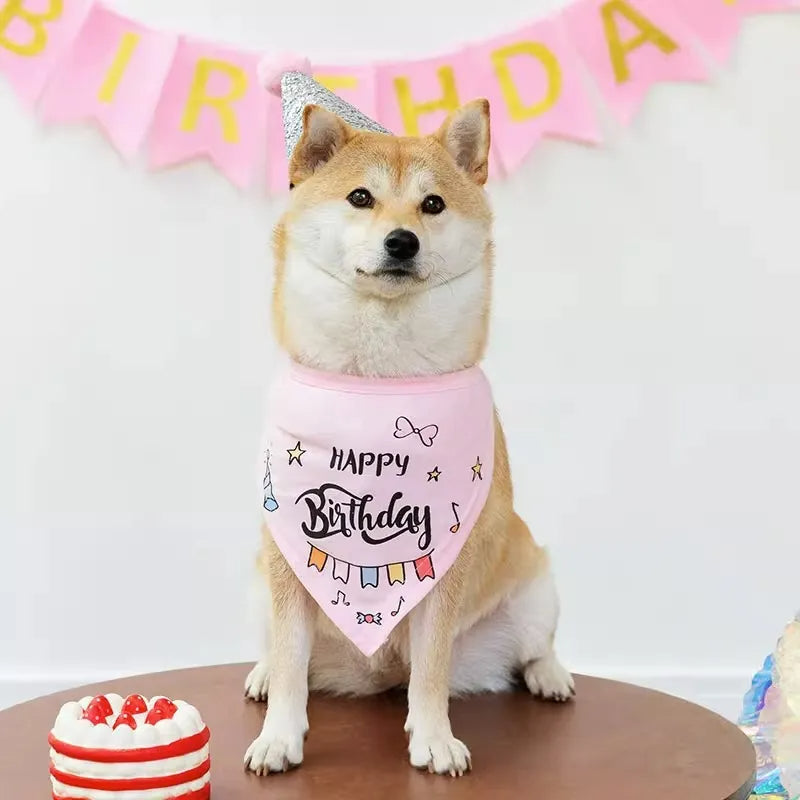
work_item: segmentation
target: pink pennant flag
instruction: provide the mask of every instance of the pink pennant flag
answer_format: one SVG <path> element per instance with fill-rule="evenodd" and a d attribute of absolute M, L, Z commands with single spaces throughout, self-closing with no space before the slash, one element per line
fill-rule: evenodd
<path fill-rule="evenodd" d="M 469 101 L 487 95 L 489 74 L 477 66 L 468 49 L 433 59 L 383 64 L 377 67 L 377 93 L 378 121 L 396 135 L 417 136 L 433 133 L 441 126 L 447 115 Z M 490 173 L 497 174 L 499 165 L 494 145 L 490 155 Z"/>
<path fill-rule="evenodd" d="M 742 19 L 753 14 L 790 10 L 800 8 L 799 0 L 673 0 L 681 15 L 716 59 L 723 63 L 729 58 L 734 40 L 738 35 Z"/>
<path fill-rule="evenodd" d="M 78 31 L 88 11 L 90 0 L 0 0 L 0 71 L 6 75 L 20 98 L 29 108 L 34 105 L 53 70 L 64 55 Z"/>
<path fill-rule="evenodd" d="M 321 84 L 358 109 L 371 118 L 376 118 L 376 76 L 374 66 L 353 66 L 315 65 L 312 71 L 313 77 Z M 268 120 L 267 145 L 268 149 L 267 180 L 269 188 L 272 192 L 278 194 L 286 191 L 288 187 L 288 159 L 286 151 L 282 112 L 282 105 L 280 99 L 270 95 L 268 101 Z"/>
<path fill-rule="evenodd" d="M 260 161 L 266 132 L 267 97 L 257 78 L 258 55 L 222 48 L 213 44 L 181 38 L 156 111 L 150 141 L 150 164 L 158 168 L 186 161 L 198 156 L 206 156 L 236 185 L 243 188 L 249 185 Z"/>
<path fill-rule="evenodd" d="M 41 116 L 46 123 L 71 122 L 88 118 L 97 120 L 120 152 L 127 158 L 133 158 L 144 139 L 172 59 L 177 41 L 175 36 L 154 31 L 98 5 L 93 7 L 73 46 L 59 66 L 45 90 L 41 104 Z"/>
<path fill-rule="evenodd" d="M 653 84 L 664 81 L 699 81 L 707 78 L 707 70 L 700 57 L 691 47 L 691 33 L 674 8 L 662 0 L 580 0 L 564 12 L 569 35 L 605 97 L 623 124 L 629 124 Z"/>
<path fill-rule="evenodd" d="M 499 157 L 506 172 L 515 169 L 544 135 L 555 135 L 592 143 L 601 141 L 596 118 L 584 88 L 581 66 L 568 41 L 560 21 L 546 20 L 508 35 L 471 47 L 470 56 L 475 68 L 492 76 L 474 87 L 477 93 L 484 90 L 492 105 L 492 133 Z"/>

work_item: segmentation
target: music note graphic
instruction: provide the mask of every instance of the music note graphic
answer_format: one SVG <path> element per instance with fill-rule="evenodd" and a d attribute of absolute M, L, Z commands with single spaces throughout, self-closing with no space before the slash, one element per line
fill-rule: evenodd
<path fill-rule="evenodd" d="M 401 596 L 396 610 L 390 612 L 391 616 L 396 616 L 399 612 L 402 605 L 404 601 L 404 597 L 402 596 Z"/>
<path fill-rule="evenodd" d="M 346 600 L 346 594 L 340 590 L 337 592 L 337 596 L 335 600 L 331 601 L 332 605 L 337 605 L 341 602 L 346 606 L 350 606 L 350 602 Z"/>
<path fill-rule="evenodd" d="M 454 534 L 459 532 L 460 526 L 460 522 L 457 510 L 459 504 L 455 502 L 451 503 L 452 508 L 456 521 L 456 523 L 450 527 L 450 531 Z"/>

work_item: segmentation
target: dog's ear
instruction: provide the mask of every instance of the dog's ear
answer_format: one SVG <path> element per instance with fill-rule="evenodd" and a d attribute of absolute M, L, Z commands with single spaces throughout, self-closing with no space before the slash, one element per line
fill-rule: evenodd
<path fill-rule="evenodd" d="M 490 109 L 488 100 L 480 99 L 471 102 L 451 114 L 443 124 L 435 136 L 453 158 L 457 164 L 474 181 L 480 185 L 484 185 L 488 177 L 488 162 L 490 143 Z"/>
<path fill-rule="evenodd" d="M 355 132 L 340 117 L 317 105 L 307 105 L 303 113 L 303 133 L 292 155 L 289 172 L 292 185 L 296 185 L 307 179 L 318 169 L 330 160 L 337 151 L 347 143 Z"/>

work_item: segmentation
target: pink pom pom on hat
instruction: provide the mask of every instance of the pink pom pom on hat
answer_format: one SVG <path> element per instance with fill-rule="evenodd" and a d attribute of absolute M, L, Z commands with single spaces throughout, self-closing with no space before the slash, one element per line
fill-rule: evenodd
<path fill-rule="evenodd" d="M 308 58 L 298 55 L 286 53 L 275 56 L 266 56 L 259 63 L 257 69 L 258 78 L 261 85 L 271 93 L 280 97 L 282 92 L 281 82 L 284 74 L 291 72 L 297 72 L 310 76 L 312 72 L 311 64 Z"/>

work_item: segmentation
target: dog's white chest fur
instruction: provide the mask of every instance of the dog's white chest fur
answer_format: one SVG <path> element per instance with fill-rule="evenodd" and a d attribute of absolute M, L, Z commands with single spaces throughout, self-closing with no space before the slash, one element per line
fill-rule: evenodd
<path fill-rule="evenodd" d="M 335 277 L 290 254 L 286 264 L 285 307 L 288 338 L 297 358 L 310 366 L 330 371 L 367 375 L 398 376 L 433 374 L 458 370 L 474 363 L 483 313 L 480 297 L 484 290 L 485 277 L 480 270 L 474 270 L 448 283 L 418 294 L 410 295 L 399 301 L 359 295 Z"/>

